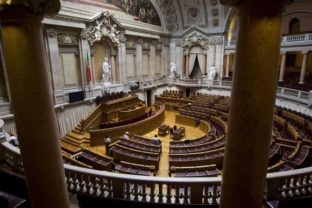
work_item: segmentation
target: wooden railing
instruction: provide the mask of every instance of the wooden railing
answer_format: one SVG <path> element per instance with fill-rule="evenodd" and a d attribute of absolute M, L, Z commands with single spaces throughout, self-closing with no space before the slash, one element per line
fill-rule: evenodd
<path fill-rule="evenodd" d="M 113 172 L 99 171 L 65 164 L 66 183 L 69 191 L 80 194 L 102 198 L 120 199 L 132 201 L 137 201 L 151 203 L 180 204 L 206 204 L 212 205 L 219 204 L 220 197 L 221 177 L 199 177 L 193 178 L 191 177 L 186 180 L 183 178 L 159 177 L 138 176 L 134 175 L 111 173 Z M 269 200 L 294 199 L 306 196 L 312 196 L 312 167 L 294 170 L 272 173 L 268 173 L 266 182 L 265 197 Z M 19 172 L 23 174 L 23 171 L 19 149 L 12 147 L 9 143 L 5 142 L 0 146 L 0 150 L 3 151 L 6 163 Z"/>
<path fill-rule="evenodd" d="M 155 105 L 157 109 L 155 114 L 143 120 L 141 120 L 137 122 L 126 125 L 115 127 L 103 129 L 90 130 L 91 144 L 92 146 L 100 144 L 103 144 L 103 139 L 105 135 L 109 135 L 111 137 L 117 137 L 122 135 L 127 131 L 128 131 L 132 134 L 144 134 L 159 126 L 160 126 L 164 119 L 164 115 L 165 107 L 162 103 L 161 105 Z"/>
<path fill-rule="evenodd" d="M 100 119 L 100 117 L 102 113 L 102 109 L 103 107 L 101 103 L 100 105 L 98 105 L 94 111 L 88 116 L 87 117 L 87 118 L 82 120 L 81 123 L 81 129 L 83 130 L 87 130 L 95 120 Z"/>

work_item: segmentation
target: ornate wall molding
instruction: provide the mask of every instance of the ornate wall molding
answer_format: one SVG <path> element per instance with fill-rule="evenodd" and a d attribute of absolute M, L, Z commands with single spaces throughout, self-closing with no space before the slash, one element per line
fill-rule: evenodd
<path fill-rule="evenodd" d="M 93 20 L 87 28 L 81 34 L 82 38 L 87 39 L 91 46 L 95 43 L 94 42 L 100 41 L 103 37 L 108 37 L 111 42 L 115 45 L 119 45 L 123 40 L 124 39 L 120 37 L 120 31 L 117 30 L 117 25 L 120 25 L 113 16 L 112 12 L 107 11 L 103 11 L 97 18 Z"/>
<path fill-rule="evenodd" d="M 173 2 L 173 0 L 158 0 L 156 1 L 159 6 L 164 17 L 164 18 L 166 25 L 167 30 L 172 33 L 178 30 L 178 23 L 177 12 Z"/>
<path fill-rule="evenodd" d="M 183 48 L 189 49 L 190 48 L 197 45 L 205 49 L 208 49 L 209 47 L 210 42 L 209 38 L 202 34 L 198 31 L 194 31 L 190 33 L 182 39 L 182 44 Z"/>
<path fill-rule="evenodd" d="M 78 35 L 71 34 L 65 33 L 61 33 L 57 34 L 58 43 L 62 45 L 77 45 L 79 44 L 78 39 Z"/>
<path fill-rule="evenodd" d="M 48 37 L 53 38 L 55 38 L 56 37 L 58 33 L 55 29 L 50 28 L 46 30 L 46 32 L 48 36 Z"/>

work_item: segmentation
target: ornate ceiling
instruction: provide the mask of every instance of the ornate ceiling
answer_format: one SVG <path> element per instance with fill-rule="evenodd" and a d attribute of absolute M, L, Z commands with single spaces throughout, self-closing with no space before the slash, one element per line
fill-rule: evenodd
<path fill-rule="evenodd" d="M 229 9 L 220 4 L 218 0 L 155 0 L 160 9 L 166 25 L 167 30 L 175 35 L 181 34 L 182 33 L 189 28 L 195 26 L 200 28 L 204 30 L 209 33 L 216 33 L 223 32 L 226 24 L 225 20 L 228 15 Z"/>
<path fill-rule="evenodd" d="M 231 17 L 229 8 L 220 4 L 219 0 L 63 0 L 61 15 L 68 10 L 71 12 L 78 10 L 80 11 L 85 10 L 89 12 L 91 16 L 92 11 L 91 7 L 95 9 L 94 14 L 100 12 L 103 8 L 111 10 L 114 13 L 116 13 L 116 18 L 122 21 L 126 21 L 130 24 L 131 20 L 135 25 L 138 21 L 157 26 L 160 25 L 163 29 L 163 30 L 174 36 L 180 36 L 191 28 L 196 28 L 208 34 L 223 33 L 226 29 L 228 24 L 227 21 L 228 17 Z M 87 6 L 78 8 L 77 4 L 85 5 Z M 69 4 L 73 4 L 72 8 Z"/>

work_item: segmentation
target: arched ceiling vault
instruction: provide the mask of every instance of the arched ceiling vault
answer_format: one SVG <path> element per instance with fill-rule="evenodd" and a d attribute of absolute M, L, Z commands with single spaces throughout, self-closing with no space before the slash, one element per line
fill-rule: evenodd
<path fill-rule="evenodd" d="M 188 29 L 195 26 L 200 28 L 209 33 L 223 33 L 225 30 L 225 26 L 226 24 L 225 19 L 228 15 L 230 9 L 220 4 L 218 0 L 155 0 L 159 7 L 162 14 L 159 16 L 162 16 L 164 20 L 167 31 L 173 35 L 177 35 L 181 34 Z"/>

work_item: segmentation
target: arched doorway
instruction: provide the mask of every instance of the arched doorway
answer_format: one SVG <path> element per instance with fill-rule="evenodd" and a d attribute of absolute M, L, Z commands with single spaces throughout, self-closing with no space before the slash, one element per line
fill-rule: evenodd
<path fill-rule="evenodd" d="M 300 33 L 300 20 L 296 18 L 294 18 L 290 21 L 289 26 L 289 33 L 291 34 L 295 34 Z"/>

